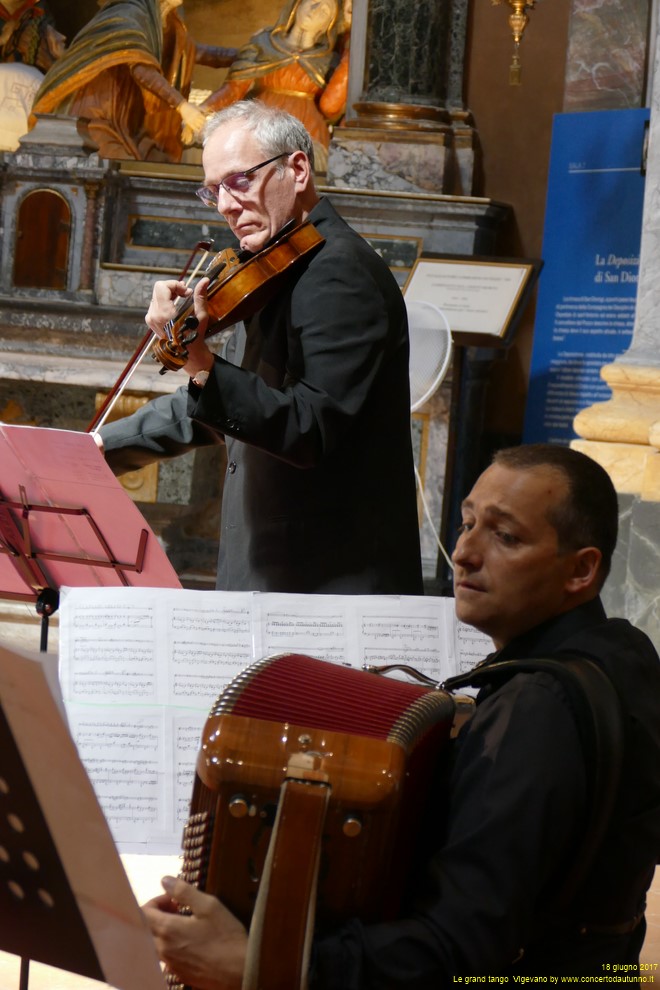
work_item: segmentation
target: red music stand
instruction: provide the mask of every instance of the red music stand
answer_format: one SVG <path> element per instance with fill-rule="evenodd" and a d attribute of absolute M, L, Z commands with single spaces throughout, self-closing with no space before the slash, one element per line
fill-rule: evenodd
<path fill-rule="evenodd" d="M 47 651 L 49 617 L 58 609 L 61 587 L 105 586 L 180 587 L 178 578 L 153 532 L 108 467 L 91 434 L 0 424 L 0 599 L 33 602 L 41 621 L 41 652 Z M 52 774 L 50 741 L 45 742 L 42 768 L 35 759 L 28 766 L 5 712 L 6 699 L 0 691 L 0 802 L 11 802 L 13 820 L 22 822 L 23 831 L 14 829 L 7 815 L 0 815 L 0 873 L 6 876 L 0 891 L 0 946 L 21 956 L 20 990 L 26 989 L 30 958 L 101 980 L 105 977 L 59 857 L 57 843 L 34 787 L 35 774 Z M 67 771 L 87 780 L 72 743 L 73 755 L 68 758 Z M 113 842 L 111 855 L 120 863 Z M 21 846 L 28 836 L 30 846 Z"/>
<path fill-rule="evenodd" d="M 111 472 L 91 435 L 65 431 L 0 424 L 0 462 L 3 466 L 0 481 L 0 598 L 33 602 L 42 620 L 41 651 L 47 648 L 48 619 L 58 608 L 60 587 L 105 586 L 180 587 L 180 582 L 157 539 L 128 495 Z"/>

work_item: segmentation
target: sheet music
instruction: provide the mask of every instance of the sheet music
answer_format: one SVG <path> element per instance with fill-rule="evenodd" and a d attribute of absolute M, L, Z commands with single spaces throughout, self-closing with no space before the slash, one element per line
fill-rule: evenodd
<path fill-rule="evenodd" d="M 286 652 L 297 652 L 350 666 L 403 664 L 415 667 L 438 683 L 481 660 L 493 647 L 490 639 L 456 621 L 453 599 L 431 597 L 298 595 L 132 588 L 125 589 L 63 588 L 60 609 L 60 681 L 73 734 L 115 838 L 123 852 L 178 853 L 188 811 L 199 741 L 209 711 L 224 688 L 248 665 L 265 656 Z"/>
<path fill-rule="evenodd" d="M 456 673 L 466 673 L 493 651 L 494 645 L 489 637 L 463 622 L 456 620 L 455 625 L 456 653 L 457 658 L 456 667 Z"/>

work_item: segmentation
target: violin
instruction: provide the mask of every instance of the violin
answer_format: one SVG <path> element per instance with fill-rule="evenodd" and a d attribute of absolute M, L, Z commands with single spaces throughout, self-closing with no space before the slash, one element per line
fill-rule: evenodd
<path fill-rule="evenodd" d="M 324 239 L 309 220 L 297 225 L 291 220 L 262 250 L 253 255 L 246 252 L 236 253 L 233 248 L 226 249 L 215 256 L 205 274 L 210 280 L 207 295 L 209 321 L 205 336 L 209 337 L 237 322 L 247 319 L 261 309 L 276 293 L 280 280 L 296 262 L 323 243 Z M 177 314 L 165 328 L 166 337 L 158 340 L 154 346 L 154 357 L 162 363 L 161 374 L 168 370 L 178 370 L 185 365 L 188 357 L 187 346 L 197 338 L 196 330 L 198 322 L 194 315 L 192 297 L 181 300 Z"/>
<path fill-rule="evenodd" d="M 324 239 L 309 220 L 297 225 L 293 219 L 261 250 L 254 254 L 228 248 L 216 254 L 203 274 L 210 279 L 207 294 L 209 318 L 205 337 L 210 337 L 237 322 L 248 319 L 262 308 L 277 292 L 283 279 L 296 264 L 324 243 Z M 149 330 L 141 342 L 88 427 L 86 432 L 95 432 L 102 425 L 134 370 L 149 350 L 153 348 L 153 357 L 161 363 L 160 375 L 168 370 L 177 371 L 188 362 L 188 347 L 197 337 L 198 320 L 194 314 L 193 301 L 191 297 L 180 300 L 175 316 L 165 327 L 165 337 L 161 338 Z M 200 242 L 199 246 L 206 247 L 209 242 Z"/>

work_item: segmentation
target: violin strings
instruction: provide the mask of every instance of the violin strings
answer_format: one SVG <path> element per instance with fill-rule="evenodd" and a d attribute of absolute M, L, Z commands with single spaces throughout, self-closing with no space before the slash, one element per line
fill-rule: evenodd
<path fill-rule="evenodd" d="M 202 254 L 195 268 L 188 278 L 185 283 L 186 289 L 195 277 L 196 277 L 209 254 L 209 250 L 205 250 Z M 166 324 L 163 331 L 167 334 L 169 340 L 172 341 L 172 329 L 176 321 L 176 316 Z"/>

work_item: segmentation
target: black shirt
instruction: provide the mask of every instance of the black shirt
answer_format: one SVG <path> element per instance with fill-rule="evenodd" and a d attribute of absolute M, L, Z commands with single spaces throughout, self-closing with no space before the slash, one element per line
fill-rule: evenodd
<path fill-rule="evenodd" d="M 355 919 L 339 932 L 316 942 L 312 990 L 433 990 L 453 983 L 455 976 L 512 974 L 559 975 L 603 975 L 606 963 L 636 963 L 644 931 L 643 922 L 632 933 L 612 934 L 613 926 L 627 923 L 641 910 L 660 849 L 660 661 L 649 639 L 623 619 L 608 620 L 598 599 L 547 622 L 507 645 L 496 657 L 503 659 L 586 655 L 604 667 L 617 689 L 624 710 L 625 736 L 622 779 L 610 824 L 593 868 L 570 911 L 557 918 L 551 904 L 586 826 L 586 768 L 576 722 L 559 681 L 548 673 L 520 673 L 496 690 L 484 689 L 480 693 L 475 714 L 456 740 L 445 795 L 446 822 L 438 815 L 437 849 L 420 875 L 415 909 L 399 921 L 365 926 Z"/>

